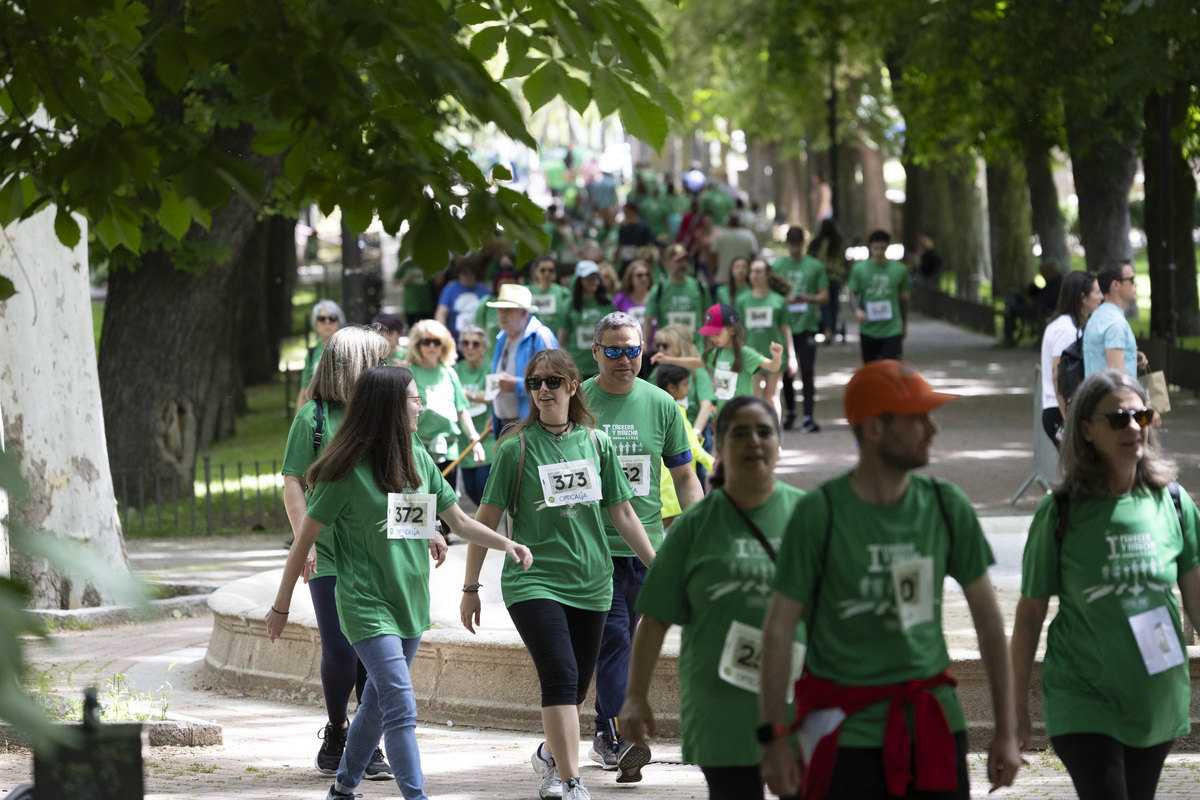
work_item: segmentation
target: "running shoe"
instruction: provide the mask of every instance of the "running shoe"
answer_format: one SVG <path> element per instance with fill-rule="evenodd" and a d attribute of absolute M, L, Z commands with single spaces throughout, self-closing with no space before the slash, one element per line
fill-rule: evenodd
<path fill-rule="evenodd" d="M 352 789 L 344 793 L 338 790 L 338 785 L 336 781 L 331 785 L 325 800 L 340 800 L 352 798 L 359 798 L 363 796 L 361 793 L 355 793 Z"/>
<path fill-rule="evenodd" d="M 803 421 L 802 430 L 805 433 L 815 433 L 820 431 L 820 427 L 811 416 L 806 416 Z"/>
<path fill-rule="evenodd" d="M 545 747 L 544 741 L 535 750 L 530 760 L 534 770 L 540 777 L 539 794 L 540 798 L 561 798 L 563 794 L 562 783 L 553 757 Z"/>
<path fill-rule="evenodd" d="M 345 748 L 348 729 L 328 723 L 323 730 L 318 733 L 318 737 L 324 740 L 322 745 L 315 758 L 315 767 L 319 773 L 326 775 L 336 775 Z"/>
<path fill-rule="evenodd" d="M 642 778 L 641 769 L 650 762 L 651 752 L 649 748 L 629 742 L 623 742 L 618 757 L 617 766 L 620 773 L 616 779 L 616 783 L 629 783 L 640 782 Z"/>
<path fill-rule="evenodd" d="M 605 770 L 616 770 L 619 745 L 608 735 L 607 731 L 597 731 L 588 754 L 590 759 L 601 766 Z"/>
<path fill-rule="evenodd" d="M 570 778 L 565 783 L 563 787 L 563 800 L 590 800 L 590 794 L 584 786 L 579 778 Z"/>
<path fill-rule="evenodd" d="M 381 749 L 377 747 L 374 752 L 365 770 L 364 775 L 365 779 L 370 780 L 394 780 L 394 774 Z"/>

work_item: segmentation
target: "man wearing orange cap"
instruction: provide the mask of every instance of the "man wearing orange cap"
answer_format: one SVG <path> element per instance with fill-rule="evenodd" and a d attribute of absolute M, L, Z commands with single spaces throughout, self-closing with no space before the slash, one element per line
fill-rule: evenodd
<path fill-rule="evenodd" d="M 988 773 L 993 789 L 1011 784 L 1022 761 L 1017 747 L 1015 701 L 1004 626 L 987 570 L 995 560 L 969 500 L 958 487 L 912 471 L 929 463 L 931 443 L 938 430 L 929 413 L 957 396 L 935 392 L 910 363 L 888 359 L 869 363 L 857 371 L 844 392 L 845 413 L 860 445 L 856 469 L 821 486 L 800 501 L 786 529 L 777 562 L 775 592 L 764 622 L 760 705 L 764 776 L 773 792 L 789 796 L 802 786 L 805 800 L 827 798 L 968 797 L 966 720 L 956 694 L 941 623 L 942 587 L 947 574 L 961 584 L 972 615 L 993 703 L 996 732 L 989 749 Z M 794 690 L 802 741 L 811 740 L 801 767 L 786 739 L 785 693 L 794 676 L 790 656 L 795 630 L 802 617 L 808 628 L 804 672 Z"/>

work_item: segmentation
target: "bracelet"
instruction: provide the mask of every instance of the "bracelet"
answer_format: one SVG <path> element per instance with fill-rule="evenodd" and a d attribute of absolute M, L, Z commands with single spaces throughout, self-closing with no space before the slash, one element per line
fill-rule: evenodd
<path fill-rule="evenodd" d="M 464 585 L 462 589 L 463 592 L 472 593 L 477 593 L 482 585 L 478 583 L 472 584 Z"/>
<path fill-rule="evenodd" d="M 271 611 L 277 614 L 284 616 L 288 616 L 289 612 L 281 612 L 274 608 L 273 604 L 271 607 Z"/>

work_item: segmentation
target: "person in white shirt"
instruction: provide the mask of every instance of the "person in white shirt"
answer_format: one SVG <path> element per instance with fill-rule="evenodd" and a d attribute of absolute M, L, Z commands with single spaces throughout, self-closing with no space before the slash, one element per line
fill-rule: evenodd
<path fill-rule="evenodd" d="M 1082 335 L 1087 319 L 1103 300 L 1095 272 L 1071 271 L 1064 278 L 1055 313 L 1044 332 L 1041 350 L 1042 423 L 1044 429 L 1057 449 L 1059 445 L 1067 410 L 1067 401 L 1058 391 L 1058 370 L 1062 352 Z"/>

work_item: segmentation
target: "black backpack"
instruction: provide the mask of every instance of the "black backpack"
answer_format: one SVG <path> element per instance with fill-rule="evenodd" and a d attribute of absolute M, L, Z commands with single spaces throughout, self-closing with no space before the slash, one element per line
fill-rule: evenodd
<path fill-rule="evenodd" d="M 1063 397 L 1067 404 L 1070 404 L 1074 394 L 1085 377 L 1083 353 L 1083 338 L 1081 334 L 1074 342 L 1062 351 L 1058 365 L 1057 384 L 1056 389 Z"/>

